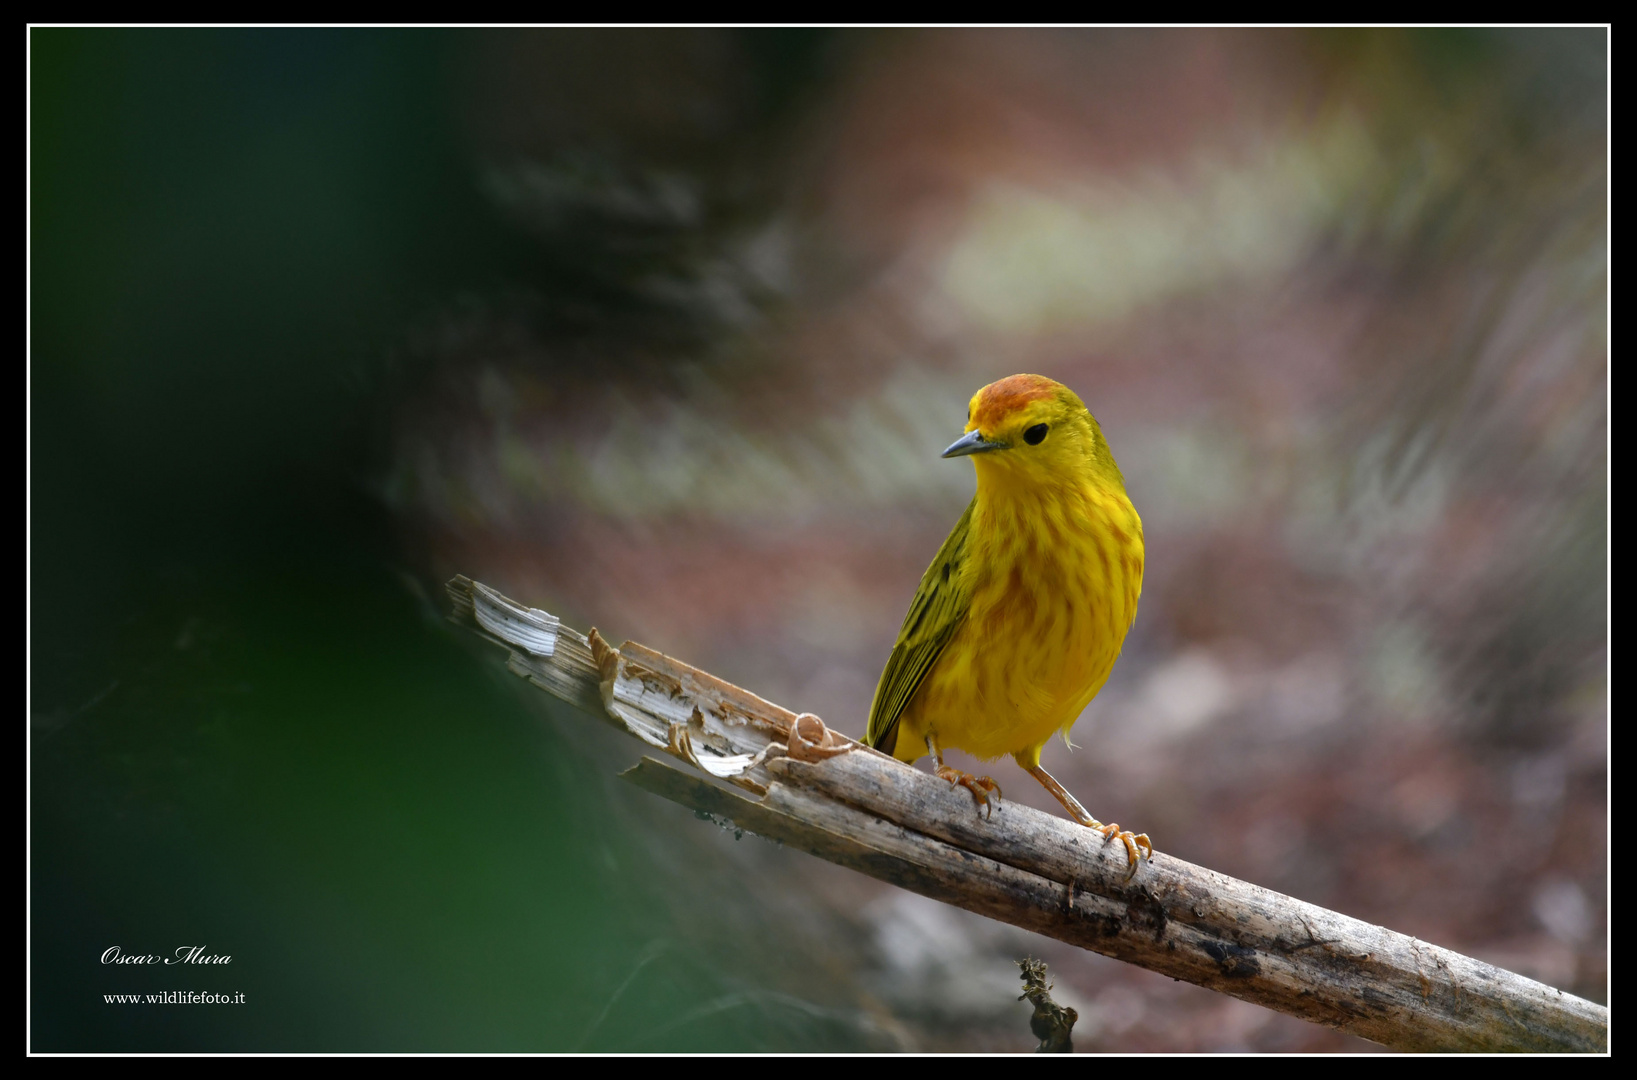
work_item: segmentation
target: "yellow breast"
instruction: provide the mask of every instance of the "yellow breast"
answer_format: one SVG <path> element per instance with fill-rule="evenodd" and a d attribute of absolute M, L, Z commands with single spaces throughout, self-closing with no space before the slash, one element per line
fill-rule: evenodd
<path fill-rule="evenodd" d="M 1017 753 L 1038 761 L 1039 748 L 1060 730 L 1066 732 L 1108 678 L 1136 612 L 1143 566 L 1142 523 L 1124 492 L 1094 485 L 1078 485 L 1057 490 L 995 493 L 975 505 L 969 553 L 964 569 L 973 598 L 966 617 L 904 713 L 905 734 L 920 745 L 930 733 L 942 747 L 960 749 L 986 760 Z"/>

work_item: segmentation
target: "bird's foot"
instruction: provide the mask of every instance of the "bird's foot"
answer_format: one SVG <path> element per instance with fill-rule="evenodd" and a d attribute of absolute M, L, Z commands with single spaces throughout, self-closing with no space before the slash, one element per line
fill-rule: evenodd
<path fill-rule="evenodd" d="M 1106 842 L 1116 838 L 1122 841 L 1126 849 L 1128 857 L 1127 880 L 1135 874 L 1140 858 L 1153 859 L 1153 846 L 1147 833 L 1135 834 L 1129 830 L 1122 830 L 1118 824 L 1102 824 L 1094 819 L 1087 824 L 1091 828 L 1102 833 Z"/>
<path fill-rule="evenodd" d="M 1001 788 L 992 778 L 985 776 L 980 777 L 947 765 L 939 764 L 935 770 L 935 775 L 949 782 L 952 786 L 959 785 L 968 788 L 979 806 L 985 809 L 987 816 L 992 816 L 992 810 L 1001 800 Z"/>
<path fill-rule="evenodd" d="M 1117 837 L 1123 842 L 1128 856 L 1127 881 L 1135 874 L 1140 858 L 1153 859 L 1153 846 L 1147 834 L 1135 834 L 1128 830 L 1123 830 L 1116 824 L 1105 825 L 1093 817 L 1063 786 L 1035 761 L 1030 761 L 1025 755 L 1018 755 L 1019 764 L 1039 781 L 1063 806 L 1077 823 L 1102 833 L 1106 842 Z"/>

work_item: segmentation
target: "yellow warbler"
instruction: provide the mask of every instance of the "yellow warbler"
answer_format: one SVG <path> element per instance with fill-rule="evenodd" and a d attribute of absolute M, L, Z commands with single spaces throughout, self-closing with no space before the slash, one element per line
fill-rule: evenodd
<path fill-rule="evenodd" d="M 1000 793 L 995 781 L 945 766 L 941 750 L 955 747 L 987 761 L 1009 754 L 1051 792 L 1077 822 L 1123 840 L 1133 872 L 1141 849 L 1153 853 L 1148 837 L 1097 822 L 1040 764 L 1041 749 L 1055 733 L 1064 736 L 1107 680 L 1137 609 L 1143 566 L 1143 528 L 1100 427 L 1080 399 L 1064 385 L 1039 375 L 1018 374 L 982 387 L 970 400 L 965 433 L 942 456 L 971 456 L 977 477 L 977 492 L 923 577 L 876 689 L 866 741 L 908 763 L 929 752 L 937 758 L 937 776 L 968 787 L 981 805 L 990 809 Z"/>

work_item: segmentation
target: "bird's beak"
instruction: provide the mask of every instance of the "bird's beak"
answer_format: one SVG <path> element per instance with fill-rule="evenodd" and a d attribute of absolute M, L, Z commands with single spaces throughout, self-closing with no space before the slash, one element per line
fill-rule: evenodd
<path fill-rule="evenodd" d="M 978 429 L 967 433 L 948 447 L 940 457 L 947 458 L 970 455 L 1007 448 L 1009 444 L 1003 441 L 988 441 Z"/>

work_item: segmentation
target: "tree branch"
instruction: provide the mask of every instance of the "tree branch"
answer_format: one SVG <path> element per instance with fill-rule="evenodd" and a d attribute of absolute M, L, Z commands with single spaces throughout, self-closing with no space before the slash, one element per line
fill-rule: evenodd
<path fill-rule="evenodd" d="M 685 769 L 648 755 L 623 776 L 652 793 L 914 892 L 1251 1002 L 1402 1050 L 1607 1052 L 1608 1008 L 1460 954 L 1156 853 L 1128 881 L 1125 848 L 1067 820 L 1009 802 L 990 818 L 976 812 L 970 794 L 828 729 L 812 714 L 798 715 L 633 641 L 613 649 L 593 630 L 586 637 L 463 576 L 448 582 L 455 620 L 509 650 L 508 667 L 522 678 L 690 766 Z"/>

